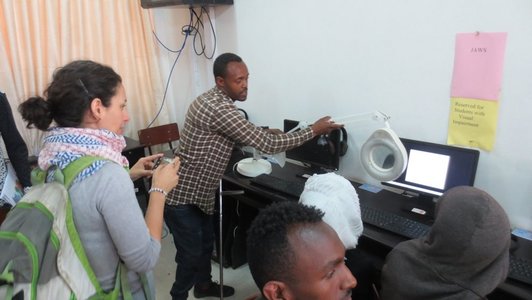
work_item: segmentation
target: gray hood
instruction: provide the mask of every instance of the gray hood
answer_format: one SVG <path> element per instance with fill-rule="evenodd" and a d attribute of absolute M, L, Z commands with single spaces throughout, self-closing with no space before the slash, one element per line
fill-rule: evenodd
<path fill-rule="evenodd" d="M 489 194 L 474 187 L 457 187 L 448 191 L 440 198 L 436 207 L 436 217 L 430 233 L 425 237 L 400 243 L 388 255 L 382 274 L 382 299 L 479 299 L 491 292 L 506 278 L 508 271 L 510 238 L 511 230 L 508 218 L 504 210 Z"/>

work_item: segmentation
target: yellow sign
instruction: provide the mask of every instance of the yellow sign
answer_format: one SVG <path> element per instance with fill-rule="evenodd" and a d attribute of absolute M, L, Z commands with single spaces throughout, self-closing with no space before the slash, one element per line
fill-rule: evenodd
<path fill-rule="evenodd" d="M 468 98 L 451 98 L 451 104 L 449 122 L 448 136 L 447 143 L 453 145 L 460 145 L 483 149 L 488 151 L 492 150 L 495 139 L 498 115 L 498 101 L 481 100 Z"/>

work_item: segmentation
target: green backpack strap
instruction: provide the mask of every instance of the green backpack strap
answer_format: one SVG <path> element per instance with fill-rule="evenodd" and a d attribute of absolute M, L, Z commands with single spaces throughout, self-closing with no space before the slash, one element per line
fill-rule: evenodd
<path fill-rule="evenodd" d="M 121 285 L 122 296 L 124 300 L 131 300 L 133 299 L 130 286 L 129 285 L 129 281 L 128 279 L 127 268 L 122 261 L 119 264 L 119 273 L 121 274 L 117 274 L 117 282 L 120 277 Z"/>
<path fill-rule="evenodd" d="M 73 218 L 73 213 L 69 195 L 66 207 L 66 224 L 69 235 L 75 251 L 97 293 L 88 299 L 109 300 L 118 299 L 121 291 L 124 300 L 132 299 L 132 295 L 127 274 L 127 268 L 122 261 L 118 263 L 114 289 L 108 293 L 103 290 L 88 260 L 87 256 L 80 239 Z M 78 175 L 78 174 L 98 160 L 106 160 L 105 158 L 92 156 L 83 156 L 70 163 L 68 166 L 61 171 L 56 170 L 54 174 L 54 180 L 63 184 L 68 191 L 73 181 Z M 37 168 L 32 174 L 32 183 L 36 184 L 45 182 L 47 173 Z M 151 293 L 145 275 L 140 275 L 141 279 L 146 296 L 146 299 L 151 300 Z"/>
<path fill-rule="evenodd" d="M 152 294 L 153 296 L 153 294 L 149 285 L 146 273 L 141 273 L 143 274 L 139 274 L 143 288 L 146 300 L 153 300 Z"/>
<path fill-rule="evenodd" d="M 100 284 L 89 262 L 85 251 L 74 223 L 72 207 L 70 200 L 70 195 L 68 195 L 66 206 L 66 219 L 65 221 L 68 233 L 75 252 L 77 256 L 84 268 L 90 280 L 96 291 L 97 295 L 106 295 Z M 78 175 L 78 174 L 97 161 L 102 160 L 106 160 L 105 158 L 92 156 L 83 156 L 70 163 L 69 165 L 62 170 L 55 170 L 54 176 L 54 180 L 63 184 L 68 191 L 73 181 Z M 46 172 L 42 171 L 38 171 L 31 175 L 34 179 L 43 180 L 39 182 L 43 182 L 46 178 Z"/>
<path fill-rule="evenodd" d="M 118 263 L 115 279 L 115 285 L 112 291 L 106 293 L 102 288 L 89 262 L 73 221 L 72 208 L 69 197 L 67 205 L 67 228 L 76 253 L 88 275 L 88 276 L 96 290 L 97 294 L 95 295 L 94 299 L 110 300 L 119 299 L 121 291 L 123 300 L 128 300 L 133 299 L 127 275 L 128 271 L 127 268 L 123 262 Z M 99 157 L 84 156 L 71 163 L 61 172 L 56 172 L 56 179 L 61 180 L 67 189 L 68 189 L 77 175 L 96 161 L 106 159 Z M 57 178 L 57 175 L 64 176 L 61 178 Z"/>
<path fill-rule="evenodd" d="M 6 282 L 7 287 L 6 288 L 5 300 L 10 300 L 14 297 L 13 296 L 14 275 L 11 269 L 11 268 L 13 261 L 10 261 L 6 266 L 2 273 L 0 275 L 0 280 Z"/>
<path fill-rule="evenodd" d="M 116 278 L 118 283 L 118 278 L 120 278 L 120 289 L 122 293 L 123 300 L 129 300 L 133 298 L 129 284 L 128 275 L 127 277 L 128 270 L 124 263 L 121 261 L 119 265 Z M 150 288 L 146 274 L 147 273 L 137 273 L 140 279 L 145 297 L 146 300 L 153 300 L 151 288 Z M 115 292 L 119 286 L 115 281 Z"/>
<path fill-rule="evenodd" d="M 62 182 L 68 191 L 73 181 L 77 176 L 80 173 L 95 162 L 97 161 L 106 160 L 105 158 L 93 156 L 84 156 L 79 158 L 72 162 L 59 173 L 63 173 L 63 180 Z M 55 172 L 58 173 L 60 172 Z"/>
<path fill-rule="evenodd" d="M 72 182 L 76 177 L 79 173 L 88 167 L 92 164 L 97 161 L 104 160 L 108 160 L 102 157 L 92 156 L 82 156 L 69 164 L 62 170 L 54 169 L 54 181 L 64 184 L 67 189 L 67 191 Z M 43 170 L 39 168 L 34 168 L 31 173 L 31 180 L 33 185 L 41 184 L 45 182 L 49 170 Z"/>
<path fill-rule="evenodd" d="M 91 300 L 114 300 L 119 299 L 121 294 L 123 300 L 132 300 L 133 297 L 129 283 L 128 276 L 128 270 L 124 263 L 120 261 L 117 268 L 115 280 L 115 285 L 113 290 L 106 294 L 98 294 L 88 299 Z M 143 285 L 145 296 L 147 300 L 152 300 L 151 293 L 149 295 L 150 290 L 147 284 L 144 284 L 143 277 L 144 275 L 138 275 L 141 276 L 141 281 Z"/>
<path fill-rule="evenodd" d="M 119 263 L 116 273 L 115 284 L 113 290 L 107 293 L 98 293 L 88 298 L 88 300 L 115 300 L 120 298 L 120 294 L 124 280 L 123 273 L 126 273 L 125 279 L 127 283 L 127 269 L 126 271 L 124 266 L 124 268 L 122 268 L 122 263 Z M 123 297 L 124 300 L 129 300 L 133 298 L 127 298 Z"/>

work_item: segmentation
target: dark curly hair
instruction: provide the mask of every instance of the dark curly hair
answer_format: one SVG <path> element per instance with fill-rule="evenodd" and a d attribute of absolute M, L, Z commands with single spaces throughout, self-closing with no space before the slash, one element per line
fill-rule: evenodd
<path fill-rule="evenodd" d="M 247 244 L 247 257 L 250 270 L 253 278 L 256 284 L 261 290 L 268 281 L 275 280 L 286 282 L 295 282 L 295 278 L 292 275 L 292 270 L 295 264 L 295 254 L 288 241 L 288 235 L 291 230 L 299 226 L 311 224 L 314 225 L 322 221 L 324 213 L 316 208 L 303 205 L 296 202 L 280 202 L 263 209 L 253 221 L 248 231 Z"/>
<path fill-rule="evenodd" d="M 84 115 L 89 108 L 91 103 L 95 98 L 99 98 L 107 108 L 110 104 L 111 98 L 116 94 L 117 88 L 122 81 L 121 77 L 110 67 L 88 60 L 76 60 L 56 70 L 53 75 L 52 81 L 44 93 L 46 99 L 38 96 L 29 98 L 20 105 L 18 109 L 24 119 L 27 123 L 27 128 L 36 127 L 41 130 L 48 129 L 53 120 L 58 126 L 63 127 L 79 127 L 83 119 Z"/>
<path fill-rule="evenodd" d="M 225 53 L 220 55 L 216 58 L 213 67 L 214 78 L 219 77 L 225 78 L 225 77 L 227 70 L 227 65 L 231 62 L 243 62 L 242 58 L 235 54 L 231 53 Z"/>

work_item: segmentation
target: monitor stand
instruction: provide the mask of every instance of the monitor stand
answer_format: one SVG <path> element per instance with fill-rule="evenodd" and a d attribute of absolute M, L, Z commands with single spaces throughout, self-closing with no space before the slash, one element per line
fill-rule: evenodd
<path fill-rule="evenodd" d="M 304 173 L 299 173 L 295 175 L 299 177 L 307 178 L 315 174 L 324 174 L 335 171 L 326 168 L 317 166 L 313 166 L 305 165 L 305 167 L 306 169 Z"/>
<path fill-rule="evenodd" d="M 427 219 L 434 220 L 435 215 L 435 211 L 436 199 L 432 196 L 427 195 L 423 194 L 413 194 L 405 191 L 404 196 L 411 198 L 405 202 L 402 208 L 403 210 L 422 216 L 426 217 Z"/>
<path fill-rule="evenodd" d="M 308 178 L 311 176 L 315 174 L 324 174 L 336 171 L 331 169 L 330 169 L 320 166 L 313 165 L 305 162 L 298 161 L 298 160 L 289 159 L 286 161 L 302 167 L 305 169 L 302 173 L 297 173 L 296 175 L 297 177 Z"/>
<path fill-rule="evenodd" d="M 313 173 L 314 174 L 324 174 L 332 172 L 333 170 L 322 167 L 316 166 L 311 166 L 310 169 Z"/>

